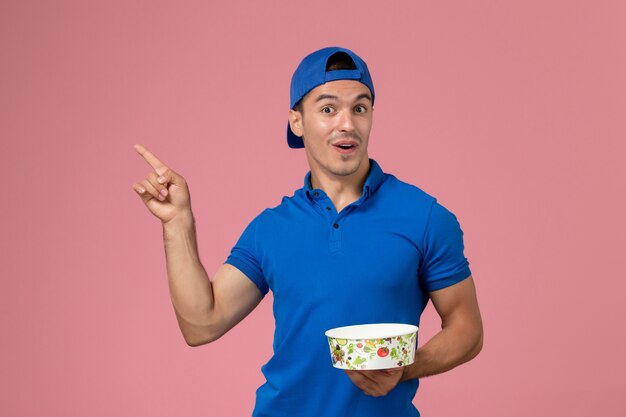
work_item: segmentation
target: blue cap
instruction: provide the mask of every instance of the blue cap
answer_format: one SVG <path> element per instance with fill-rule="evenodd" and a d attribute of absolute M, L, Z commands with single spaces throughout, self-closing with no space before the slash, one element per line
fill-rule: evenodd
<path fill-rule="evenodd" d="M 354 80 L 359 81 L 368 87 L 372 95 L 372 105 L 374 100 L 374 90 L 372 80 L 366 64 L 360 57 L 353 52 L 347 49 L 338 47 L 327 47 L 314 52 L 304 58 L 297 68 L 292 77 L 290 91 L 290 110 L 310 91 L 316 87 L 330 81 L 341 80 Z M 357 69 L 347 70 L 338 70 L 326 71 L 327 63 L 328 59 L 338 52 L 342 52 L 351 57 Z M 295 135 L 291 130 L 289 123 L 287 124 L 287 141 L 290 148 L 303 148 L 304 144 L 302 138 Z"/>

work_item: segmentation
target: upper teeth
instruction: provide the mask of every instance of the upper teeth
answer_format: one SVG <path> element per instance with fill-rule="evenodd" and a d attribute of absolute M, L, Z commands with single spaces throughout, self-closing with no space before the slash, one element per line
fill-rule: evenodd
<path fill-rule="evenodd" d="M 339 144 L 341 145 L 337 145 L 343 148 L 350 147 L 354 146 L 350 144 Z"/>

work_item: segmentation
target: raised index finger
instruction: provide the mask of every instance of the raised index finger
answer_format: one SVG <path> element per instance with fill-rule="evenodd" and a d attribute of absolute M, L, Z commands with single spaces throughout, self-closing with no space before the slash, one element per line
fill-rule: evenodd
<path fill-rule="evenodd" d="M 165 173 L 168 168 L 153 154 L 149 151 L 143 146 L 139 144 L 135 144 L 134 147 L 135 149 L 146 161 L 156 172 L 157 174 L 161 175 Z"/>

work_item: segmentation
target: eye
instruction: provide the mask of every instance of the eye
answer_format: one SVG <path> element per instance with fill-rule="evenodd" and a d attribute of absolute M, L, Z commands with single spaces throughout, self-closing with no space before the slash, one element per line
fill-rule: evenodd
<path fill-rule="evenodd" d="M 331 113 L 333 109 L 331 109 L 333 108 L 329 106 L 325 106 L 320 110 L 324 113 Z"/>
<path fill-rule="evenodd" d="M 367 108 L 365 106 L 359 105 L 355 107 L 355 111 L 358 113 L 363 113 L 367 111 Z"/>

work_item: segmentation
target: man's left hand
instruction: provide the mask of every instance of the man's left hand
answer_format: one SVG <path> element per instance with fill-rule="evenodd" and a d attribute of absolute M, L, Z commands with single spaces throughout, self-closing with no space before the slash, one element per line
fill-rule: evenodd
<path fill-rule="evenodd" d="M 405 367 L 397 367 L 399 368 L 394 368 L 378 370 L 344 370 L 353 383 L 363 391 L 367 395 L 377 397 L 387 395 L 399 382 L 403 374 Z"/>

